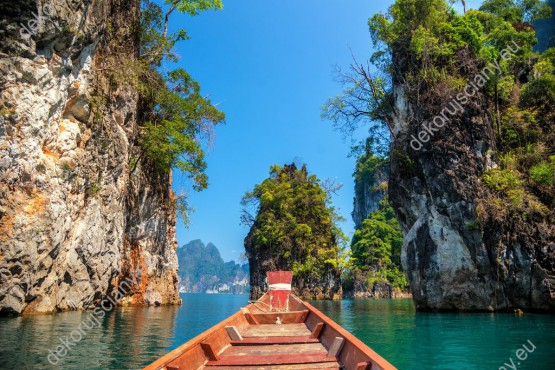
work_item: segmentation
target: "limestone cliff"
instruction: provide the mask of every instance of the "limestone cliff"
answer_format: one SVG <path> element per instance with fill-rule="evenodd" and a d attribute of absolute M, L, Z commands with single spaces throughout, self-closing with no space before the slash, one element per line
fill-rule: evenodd
<path fill-rule="evenodd" d="M 495 114 L 495 104 L 484 89 L 478 90 L 456 114 L 449 116 L 448 123 L 432 127 L 433 132 L 422 135 L 425 130 L 423 123 L 428 122 L 450 104 L 450 99 L 456 95 L 445 86 L 434 86 L 435 90 L 423 82 L 417 95 L 401 76 L 410 73 L 408 48 L 393 48 L 393 64 L 399 67 L 399 74 L 393 77 L 393 105 L 396 139 L 392 146 L 389 199 L 396 211 L 405 235 L 402 256 L 403 267 L 406 272 L 417 308 L 424 310 L 507 310 L 514 309 L 555 311 L 555 228 L 552 211 L 540 206 L 533 194 L 540 194 L 535 188 L 514 189 L 525 197 L 513 200 L 513 204 L 524 204 L 528 209 L 519 210 L 485 184 L 487 171 L 502 167 L 499 132 L 510 132 L 507 126 L 500 128 L 504 122 L 519 126 L 519 117 L 515 110 Z M 446 68 L 452 76 L 460 76 L 469 84 L 482 72 L 485 64 L 468 55 L 467 49 L 457 53 L 458 62 Z M 522 84 L 536 78 L 526 74 L 530 71 L 515 68 L 514 84 L 511 100 L 503 106 L 517 105 Z M 552 122 L 539 120 L 538 130 L 544 130 L 540 138 L 552 138 Z M 426 141 L 419 146 L 414 140 L 422 136 Z M 530 29 L 523 26 L 515 34 Z M 525 157 L 517 159 L 522 166 Z M 505 148 L 512 144 L 502 141 Z M 547 147 L 551 154 L 554 147 Z"/>
<path fill-rule="evenodd" d="M 355 184 L 355 194 L 353 204 L 353 208 L 352 217 L 356 228 L 359 228 L 364 220 L 373 212 L 378 210 L 380 202 L 385 196 L 387 187 L 382 186 L 387 184 L 389 173 L 389 162 L 385 160 L 381 160 L 374 156 L 367 154 L 358 159 L 356 170 L 354 174 Z"/>
<path fill-rule="evenodd" d="M 389 183 L 390 200 L 396 210 L 405 234 L 402 256 L 403 268 L 406 272 L 417 308 L 439 310 L 501 310 L 513 308 L 548 310 L 555 310 L 555 256 L 554 225 L 536 218 L 528 222 L 520 218 L 514 218 L 509 222 L 498 222 L 493 218 L 478 227 L 476 209 L 481 200 L 492 196 L 480 180 L 485 171 L 495 165 L 487 153 L 494 146 L 485 100 L 480 99 L 468 106 L 465 114 L 444 127 L 442 133 L 433 138 L 433 143 L 418 151 L 412 150 L 409 146 L 411 129 L 409 124 L 415 119 L 409 112 L 417 108 L 410 103 L 403 108 L 406 118 L 401 128 L 407 132 L 400 135 L 394 147 L 400 152 L 407 153 L 410 157 L 399 155 L 392 157 L 392 176 Z"/>
<path fill-rule="evenodd" d="M 107 297 L 114 297 L 122 304 L 173 304 L 181 302 L 177 293 L 177 266 L 175 228 L 175 212 L 172 205 L 171 174 L 160 175 L 146 165 L 134 166 L 138 133 L 138 95 L 131 84 L 115 83 L 110 74 L 116 72 L 132 76 L 132 72 L 124 70 L 138 55 L 139 2 L 120 0 L 67 1 L 55 0 L 48 2 L 29 0 L 14 2 L 2 0 L 0 4 L 0 36 L 2 40 L 0 59 L 0 244 L 0 311 L 7 313 L 44 313 L 62 310 L 90 308 Z M 132 280 L 132 289 L 118 290 L 121 283 Z"/>

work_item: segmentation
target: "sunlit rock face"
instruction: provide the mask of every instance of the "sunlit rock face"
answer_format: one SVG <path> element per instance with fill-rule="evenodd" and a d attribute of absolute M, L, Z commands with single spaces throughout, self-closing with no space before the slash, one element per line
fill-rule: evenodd
<path fill-rule="evenodd" d="M 404 120 L 392 149 L 389 199 L 396 212 L 404 233 L 402 263 L 408 279 L 416 307 L 421 310 L 448 310 L 489 311 L 514 309 L 555 311 L 555 225 L 547 219 L 515 217 L 509 221 L 499 222 L 494 214 L 482 215 L 487 221 L 478 222 L 477 205 L 483 200 L 493 196 L 482 182 L 482 176 L 485 171 L 498 165 L 491 160 L 490 152 L 494 149 L 494 133 L 487 113 L 489 109 L 486 98 L 479 93 L 466 107 L 463 114 L 455 118 L 435 133 L 418 151 L 409 145 L 421 130 L 422 106 L 406 100 L 396 103 L 396 115 Z"/>
<path fill-rule="evenodd" d="M 130 84 L 114 83 L 109 74 L 119 62 L 120 72 L 136 58 L 138 47 L 134 33 L 139 19 L 139 2 L 98 0 L 88 2 L 52 0 L 46 9 L 43 2 L 25 0 L 16 2 L 1 0 L 0 5 L 0 82 L 1 86 L 0 105 L 0 311 L 4 313 L 47 313 L 62 310 L 90 308 L 109 297 L 123 304 L 172 304 L 180 302 L 177 290 L 177 265 L 175 231 L 175 214 L 172 205 L 171 175 L 158 175 L 145 165 L 133 169 L 137 143 L 138 95 Z"/>
<path fill-rule="evenodd" d="M 357 228 L 361 226 L 363 221 L 373 212 L 377 211 L 379 208 L 380 202 L 384 199 L 386 191 L 379 186 L 383 183 L 387 183 L 389 174 L 388 171 L 389 169 L 385 167 L 378 167 L 375 172 L 373 178 L 369 179 L 365 178 L 355 178 L 355 194 L 353 204 L 352 218 Z"/>

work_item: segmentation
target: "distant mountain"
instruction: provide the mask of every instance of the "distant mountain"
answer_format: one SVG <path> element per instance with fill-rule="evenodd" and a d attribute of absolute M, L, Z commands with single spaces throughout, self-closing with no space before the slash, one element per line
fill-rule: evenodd
<path fill-rule="evenodd" d="M 178 248 L 177 253 L 179 261 L 179 289 L 180 293 L 226 293 L 237 294 L 249 292 L 249 268 L 248 264 L 239 265 L 234 261 L 224 262 L 217 247 L 211 243 L 205 244 L 200 240 L 194 240 L 180 248 Z"/>

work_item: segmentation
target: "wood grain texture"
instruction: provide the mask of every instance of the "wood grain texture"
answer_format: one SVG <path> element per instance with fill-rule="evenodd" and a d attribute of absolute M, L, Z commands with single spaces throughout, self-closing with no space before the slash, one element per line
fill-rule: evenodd
<path fill-rule="evenodd" d="M 243 346 L 254 345 L 269 344 L 267 345 L 276 344 L 289 344 L 312 343 L 319 343 L 319 340 L 315 338 L 311 338 L 307 336 L 276 336 L 274 337 L 256 337 L 244 338 L 240 341 L 231 341 L 230 344 L 234 346 Z"/>
<path fill-rule="evenodd" d="M 276 355 L 299 354 L 310 353 L 314 354 L 316 353 L 326 355 L 328 350 L 320 343 L 305 343 L 303 344 L 292 344 L 270 345 L 242 346 L 234 346 L 230 347 L 223 352 L 221 356 L 253 356 Z"/>
<path fill-rule="evenodd" d="M 332 343 L 331 347 L 329 348 L 328 355 L 330 357 L 337 357 L 341 351 L 345 342 L 345 339 L 341 337 L 336 337 Z"/>
<path fill-rule="evenodd" d="M 252 313 L 248 312 L 247 312 L 244 314 L 246 319 L 249 323 L 249 324 L 254 325 L 259 325 L 258 319 Z"/>
<path fill-rule="evenodd" d="M 321 333 L 323 329 L 325 324 L 323 322 L 319 322 L 314 328 L 311 333 L 310 338 L 317 339 L 319 338 Z"/>
<path fill-rule="evenodd" d="M 206 357 L 209 361 L 217 361 L 219 360 L 219 356 L 218 355 L 215 351 L 211 344 L 206 342 L 201 342 L 200 345 L 204 352 Z"/>
<path fill-rule="evenodd" d="M 335 357 L 328 357 L 324 354 L 318 353 L 307 353 L 305 354 L 295 354 L 275 355 L 253 356 L 223 356 L 217 361 L 210 361 L 205 365 L 210 366 L 232 366 L 255 365 L 273 365 L 296 364 L 322 363 L 329 362 L 336 363 L 337 361 Z"/>
<path fill-rule="evenodd" d="M 371 364 L 370 364 L 367 362 L 361 362 L 357 364 L 356 370 L 371 370 Z"/>
<path fill-rule="evenodd" d="M 305 324 L 285 324 L 281 325 L 269 324 L 262 324 L 264 325 L 249 326 L 242 334 L 243 338 L 254 337 L 260 337 L 283 336 L 310 336 L 311 332 Z"/>
<path fill-rule="evenodd" d="M 309 312 L 308 310 L 303 310 L 301 311 L 273 313 L 257 313 L 253 315 L 258 323 L 259 324 L 275 324 L 278 317 L 280 318 L 282 324 L 304 323 Z"/>
<path fill-rule="evenodd" d="M 256 366 L 244 365 L 240 367 L 232 366 L 206 366 L 205 369 L 222 370 L 336 370 L 340 369 L 339 363 L 327 362 L 323 363 L 299 364 L 277 365 L 260 365 Z"/>
<path fill-rule="evenodd" d="M 243 338 L 236 327 L 234 326 L 226 326 L 225 328 L 229 336 L 232 341 L 241 341 Z"/>

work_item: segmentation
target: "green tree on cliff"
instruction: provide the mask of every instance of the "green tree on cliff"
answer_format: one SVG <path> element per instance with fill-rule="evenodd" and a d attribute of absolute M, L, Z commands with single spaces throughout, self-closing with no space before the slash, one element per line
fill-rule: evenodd
<path fill-rule="evenodd" d="M 345 81 L 343 93 L 327 102 L 323 114 L 343 131 L 351 132 L 360 126 L 388 128 L 391 122 L 386 117 L 396 117 L 392 101 L 409 102 L 418 107 L 411 120 L 405 120 L 400 135 L 418 132 L 415 128 L 438 113 L 488 66 L 496 65 L 497 69 L 471 101 L 484 103 L 481 108 L 486 109 L 491 133 L 495 139 L 491 154 L 500 167 L 484 172 L 483 179 L 484 191 L 476 206 L 476 216 L 480 223 L 493 222 L 501 223 L 518 218 L 542 223 L 553 218 L 555 206 L 555 88 L 555 48 L 541 52 L 533 50 L 537 41 L 535 29 L 531 22 L 551 16 L 551 8 L 542 0 L 486 0 L 478 10 L 468 10 L 463 14 L 457 13 L 446 0 L 397 0 L 385 14 L 376 14 L 369 21 L 370 32 L 377 50 L 370 62 L 386 73 L 373 78 L 369 68 L 355 62 L 351 69 L 351 77 Z M 395 137 L 391 134 L 394 150 L 391 154 L 398 166 L 397 171 L 410 174 L 413 163 L 401 145 L 395 146 Z M 502 55 L 502 50 L 517 45 L 517 51 L 507 59 Z M 378 88 L 378 94 L 372 94 L 371 84 Z M 477 227 L 470 222 L 468 227 Z M 434 145 L 433 139 L 427 145 Z"/>
<path fill-rule="evenodd" d="M 245 242 L 246 253 L 250 263 L 252 273 L 264 276 L 266 271 L 279 269 L 293 270 L 296 283 L 306 287 L 332 278 L 334 284 L 339 286 L 341 263 L 341 252 L 340 241 L 345 238 L 337 225 L 339 218 L 330 204 L 330 197 L 324 189 L 321 181 L 314 175 L 310 175 L 305 166 L 299 169 L 295 164 L 282 166 L 271 166 L 270 177 L 256 186 L 253 191 L 248 191 L 241 202 L 244 207 L 242 222 L 251 227 Z M 298 289 L 304 289 L 298 285 Z"/>
<path fill-rule="evenodd" d="M 211 141 L 214 126 L 224 123 L 225 116 L 207 97 L 202 95 L 200 86 L 182 67 L 168 72 L 161 72 L 160 67 L 166 62 L 176 62 L 177 58 L 173 51 L 174 44 L 188 38 L 185 30 L 180 29 L 173 33 L 169 33 L 170 18 L 175 10 L 194 16 L 205 10 L 222 8 L 221 0 L 166 0 L 164 4 L 143 0 L 141 10 L 140 38 L 139 42 L 140 48 L 139 59 L 136 65 L 137 77 L 137 86 L 140 96 L 141 128 L 139 146 L 133 157 L 131 173 L 142 163 L 148 163 L 158 171 L 165 174 L 173 168 L 178 169 L 191 180 L 195 191 L 203 190 L 208 186 L 208 182 L 203 144 Z M 180 216 L 187 224 L 189 208 L 185 196 L 177 197 L 175 205 Z"/>
<path fill-rule="evenodd" d="M 400 227 L 393 210 L 385 197 L 380 203 L 379 209 L 373 212 L 364 220 L 362 224 L 355 232 L 351 245 L 352 253 L 350 262 L 352 269 L 358 269 L 362 272 L 366 279 L 367 287 L 371 288 L 376 282 L 387 282 L 391 283 L 393 287 L 405 290 L 408 286 L 407 281 L 402 271 L 401 262 L 401 249 L 403 240 L 403 236 Z"/>
<path fill-rule="evenodd" d="M 358 157 L 356 169 L 353 175 L 355 179 L 355 194 L 357 201 L 366 204 L 369 193 L 382 194 L 383 198 L 379 203 L 378 209 L 371 213 L 356 228 L 351 244 L 351 256 L 347 268 L 344 272 L 344 285 L 347 290 L 353 290 L 355 281 L 363 288 L 361 283 L 364 282 L 366 289 L 372 289 L 375 283 L 388 282 L 396 289 L 405 290 L 409 287 L 401 266 L 401 252 L 403 237 L 400 225 L 391 206 L 388 201 L 387 194 L 389 166 L 389 157 L 374 154 L 373 149 L 375 143 L 369 138 L 364 147 L 364 151 Z"/>

